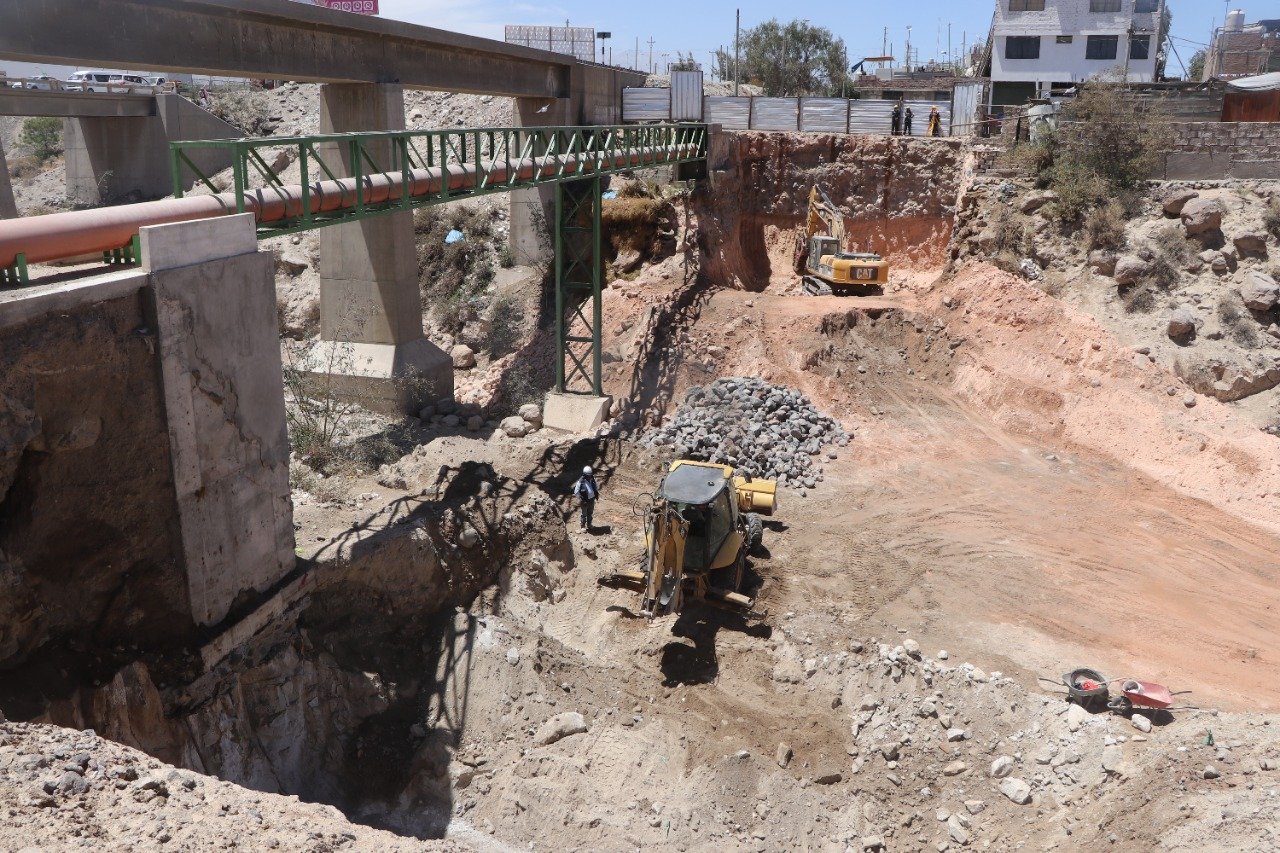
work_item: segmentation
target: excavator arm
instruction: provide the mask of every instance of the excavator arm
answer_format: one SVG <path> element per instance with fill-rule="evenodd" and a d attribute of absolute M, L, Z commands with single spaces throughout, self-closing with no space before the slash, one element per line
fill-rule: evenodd
<path fill-rule="evenodd" d="M 828 236 L 836 238 L 838 247 L 843 250 L 845 243 L 845 231 L 843 215 L 819 185 L 815 184 L 810 191 L 806 220 L 803 233 L 797 233 L 794 269 L 797 274 L 804 274 L 809 248 L 810 238 L 817 236 Z"/>

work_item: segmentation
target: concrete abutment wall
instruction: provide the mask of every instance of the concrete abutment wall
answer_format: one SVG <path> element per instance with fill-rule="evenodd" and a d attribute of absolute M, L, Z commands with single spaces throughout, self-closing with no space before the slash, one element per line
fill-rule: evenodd
<path fill-rule="evenodd" d="M 156 95 L 156 115 L 148 117 L 75 118 L 65 120 L 66 178 L 68 200 L 85 206 L 156 199 L 173 194 L 169 143 L 175 141 L 239 138 L 245 134 L 240 130 L 178 95 Z M 189 156 L 208 175 L 231 166 L 230 152 L 212 151 L 190 152 Z"/>

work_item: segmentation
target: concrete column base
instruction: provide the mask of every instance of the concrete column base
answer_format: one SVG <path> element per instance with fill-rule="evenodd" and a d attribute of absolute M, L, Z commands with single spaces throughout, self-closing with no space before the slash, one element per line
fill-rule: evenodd
<path fill-rule="evenodd" d="M 352 400 L 373 411 L 392 416 L 415 414 L 424 406 L 454 395 L 454 370 L 451 356 L 424 338 L 399 344 L 388 344 L 322 340 L 317 342 L 301 367 L 306 371 L 331 377 L 333 391 L 339 398 Z"/>
<path fill-rule="evenodd" d="M 576 394 L 566 394 L 553 392 L 548 394 L 543 409 L 543 423 L 544 427 L 576 433 L 592 431 L 601 425 L 607 417 L 612 401 L 610 396 L 599 397 Z"/>

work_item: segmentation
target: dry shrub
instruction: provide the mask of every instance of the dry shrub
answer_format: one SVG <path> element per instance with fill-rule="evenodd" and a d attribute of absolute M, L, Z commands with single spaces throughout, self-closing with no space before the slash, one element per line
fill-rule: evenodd
<path fill-rule="evenodd" d="M 1152 312 L 1157 306 L 1155 294 L 1150 286 L 1142 285 L 1128 288 L 1121 293 L 1121 299 L 1125 312 L 1131 314 L 1144 314 Z"/>
<path fill-rule="evenodd" d="M 665 219 L 668 205 L 657 199 L 646 197 L 619 198 L 603 200 L 601 211 L 602 226 L 615 250 L 628 248 L 643 252 L 652 246 Z"/>
<path fill-rule="evenodd" d="M 1238 302 L 1236 296 L 1228 294 L 1220 299 L 1216 307 L 1216 311 L 1219 321 L 1235 343 L 1247 349 L 1257 348 L 1261 341 L 1258 331 L 1258 326 L 1242 303 Z"/>
<path fill-rule="evenodd" d="M 1088 210 L 1108 203 L 1111 199 L 1140 187 L 1152 174 L 1169 142 L 1170 134 L 1168 118 L 1157 101 L 1140 98 L 1120 85 L 1109 81 L 1093 81 L 1081 86 L 1078 94 L 1065 108 L 1055 137 L 1050 185 L 1060 196 L 1055 208 L 1063 221 L 1077 223 Z"/>
<path fill-rule="evenodd" d="M 1125 235 L 1126 219 L 1122 208 L 1115 200 L 1088 211 L 1084 218 L 1084 233 L 1089 249 L 1120 249 L 1125 243 Z"/>
<path fill-rule="evenodd" d="M 1017 145 L 1003 153 L 1001 157 L 1002 164 L 1013 168 L 1032 179 L 1036 187 L 1043 188 L 1050 186 L 1054 161 L 1054 145 L 1052 138 L 1042 141 Z"/>
<path fill-rule="evenodd" d="M 1280 196 L 1273 196 L 1268 201 L 1262 215 L 1264 227 L 1274 237 L 1280 240 Z"/>
<path fill-rule="evenodd" d="M 432 312 L 439 324 L 455 334 L 465 322 L 480 313 L 479 297 L 495 277 L 494 260 L 490 242 L 494 230 L 490 212 L 459 205 L 419 208 L 414 215 L 417 246 L 419 279 L 424 309 Z M 461 232 L 465 237 L 453 243 L 445 243 L 446 237 L 452 229 Z"/>
<path fill-rule="evenodd" d="M 262 91 L 241 89 L 232 89 L 212 93 L 210 111 L 219 118 L 237 127 L 250 136 L 263 136 L 269 121 L 270 102 Z"/>

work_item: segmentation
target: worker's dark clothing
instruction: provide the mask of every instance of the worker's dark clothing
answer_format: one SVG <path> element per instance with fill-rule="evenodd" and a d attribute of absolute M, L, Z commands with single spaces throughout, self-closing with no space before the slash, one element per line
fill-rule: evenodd
<path fill-rule="evenodd" d="M 912 134 L 913 113 L 912 109 L 908 107 L 905 112 L 903 126 L 904 135 L 911 136 Z"/>
<path fill-rule="evenodd" d="M 582 475 L 573 487 L 573 494 L 581 500 L 581 529 L 589 531 L 592 527 L 592 521 L 595 502 L 599 494 L 599 487 L 592 475 Z"/>
<path fill-rule="evenodd" d="M 895 106 L 892 111 L 891 118 L 891 131 L 892 135 L 900 135 L 902 114 L 901 109 L 897 106 Z"/>

